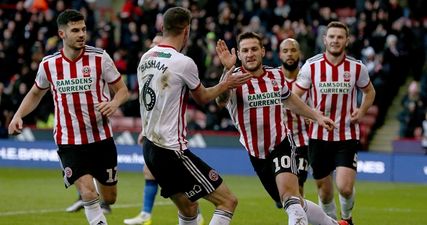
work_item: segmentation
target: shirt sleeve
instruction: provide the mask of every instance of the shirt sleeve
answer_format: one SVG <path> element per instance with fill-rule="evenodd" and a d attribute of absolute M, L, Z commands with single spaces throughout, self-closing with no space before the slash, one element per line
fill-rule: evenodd
<path fill-rule="evenodd" d="M 312 83 L 311 76 L 311 72 L 310 65 L 307 63 L 305 63 L 300 70 L 296 80 L 295 83 L 299 88 L 306 90 L 310 88 Z"/>
<path fill-rule="evenodd" d="M 106 51 L 104 50 L 102 58 L 103 71 L 102 76 L 105 81 L 110 84 L 115 82 L 119 80 L 121 78 L 121 74 L 118 71 L 112 59 Z"/>
<path fill-rule="evenodd" d="M 360 74 L 357 81 L 356 82 L 357 87 L 361 88 L 365 88 L 370 82 L 369 74 L 367 68 L 364 64 L 361 64 L 361 69 Z"/>
<path fill-rule="evenodd" d="M 282 101 L 288 99 L 291 94 L 290 90 L 289 89 L 286 84 L 286 82 L 284 86 L 283 84 L 281 95 L 281 99 Z"/>
<path fill-rule="evenodd" d="M 200 86 L 201 82 L 199 78 L 198 69 L 195 63 L 192 59 L 186 57 L 187 61 L 186 65 L 184 69 L 184 73 L 182 74 L 182 78 L 190 90 L 194 90 Z"/>
<path fill-rule="evenodd" d="M 46 74 L 46 72 L 44 67 L 45 63 L 47 68 L 48 62 L 49 61 L 42 61 L 39 65 L 39 67 L 36 76 L 35 81 L 35 85 L 40 89 L 46 89 L 50 87 L 50 84 Z"/>

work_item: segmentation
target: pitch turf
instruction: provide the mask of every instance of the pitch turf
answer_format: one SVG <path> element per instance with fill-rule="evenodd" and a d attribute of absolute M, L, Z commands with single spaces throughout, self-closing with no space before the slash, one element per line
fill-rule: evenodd
<path fill-rule="evenodd" d="M 0 225 L 87 225 L 83 211 L 75 213 L 67 213 L 63 210 L 76 199 L 76 192 L 73 186 L 67 191 L 63 185 L 59 170 L 1 168 L 0 173 Z M 427 185 L 414 184 L 359 182 L 357 184 L 357 193 L 356 204 L 353 217 L 357 225 L 427 225 Z M 256 177 L 225 176 L 225 181 L 231 189 L 239 198 L 239 204 L 233 219 L 232 225 L 287 225 L 287 218 L 283 210 L 276 209 L 273 203 L 262 188 Z M 142 173 L 121 172 L 119 176 L 118 195 L 117 203 L 112 207 L 113 213 L 106 216 L 110 225 L 124 224 L 122 219 L 135 216 L 139 212 L 143 186 L 144 182 Z M 177 215 L 176 210 L 169 200 L 158 196 L 153 214 L 153 225 L 177 225 Z M 200 200 L 201 208 L 207 225 L 213 210 L 212 206 L 204 200 Z M 307 198 L 316 201 L 315 188 L 310 179 L 305 188 Z"/>

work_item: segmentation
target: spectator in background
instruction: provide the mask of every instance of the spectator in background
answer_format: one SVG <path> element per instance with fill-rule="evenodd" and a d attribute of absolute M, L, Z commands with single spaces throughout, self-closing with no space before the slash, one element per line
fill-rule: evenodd
<path fill-rule="evenodd" d="M 4 84 L 0 82 L 0 139 L 8 138 L 7 126 L 9 123 L 13 115 L 13 106 L 11 101 L 10 100 L 10 96 L 4 92 Z"/>
<path fill-rule="evenodd" d="M 420 97 L 420 91 L 418 86 L 418 82 L 412 81 L 408 88 L 408 92 L 403 98 L 401 103 L 402 107 L 402 111 L 399 113 L 400 129 L 399 136 L 402 138 L 415 138 L 415 133 L 414 133 L 417 128 L 421 128 L 424 117 L 425 110 L 426 108 L 423 102 Z"/>
<path fill-rule="evenodd" d="M 422 142 L 422 147 L 424 148 L 426 156 L 427 154 L 427 111 L 426 109 L 425 116 L 425 117 L 422 123 L 422 128 L 423 134 L 421 144 Z"/>

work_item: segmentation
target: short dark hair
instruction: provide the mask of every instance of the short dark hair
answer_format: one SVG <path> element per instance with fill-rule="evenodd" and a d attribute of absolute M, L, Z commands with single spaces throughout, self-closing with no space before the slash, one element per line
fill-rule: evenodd
<path fill-rule="evenodd" d="M 260 47 L 263 47 L 262 37 L 258 34 L 254 32 L 243 32 L 245 33 L 241 33 L 237 38 L 237 44 L 238 50 L 240 47 L 240 42 L 245 39 L 257 39 L 259 41 Z"/>
<path fill-rule="evenodd" d="M 78 11 L 74 9 L 66 9 L 65 11 L 61 12 L 57 18 L 57 25 L 58 27 L 65 26 L 70 22 L 75 22 L 80 21 L 85 19 L 83 15 Z"/>
<path fill-rule="evenodd" d="M 165 12 L 163 18 L 163 33 L 167 36 L 171 35 L 172 36 L 176 36 L 180 34 L 184 29 L 184 28 L 190 24 L 191 20 L 191 13 L 188 9 L 181 7 L 172 7 Z"/>
<path fill-rule="evenodd" d="M 348 38 L 350 34 L 348 26 L 341 22 L 337 21 L 333 21 L 329 23 L 326 30 L 325 35 L 327 31 L 331 28 L 340 28 L 345 30 L 347 36 Z"/>

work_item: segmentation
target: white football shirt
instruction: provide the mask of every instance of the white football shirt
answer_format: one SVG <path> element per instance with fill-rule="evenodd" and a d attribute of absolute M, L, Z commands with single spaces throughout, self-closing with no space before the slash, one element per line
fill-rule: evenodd
<path fill-rule="evenodd" d="M 143 135 L 155 144 L 160 147 L 172 150 L 186 150 L 188 142 L 186 138 L 187 130 L 187 124 L 185 115 L 189 94 L 189 90 L 195 90 L 201 84 L 198 75 L 198 70 L 196 65 L 192 59 L 177 51 L 171 46 L 161 45 L 157 45 L 145 53 L 141 58 L 137 71 L 139 87 L 141 109 L 142 129 Z"/>

